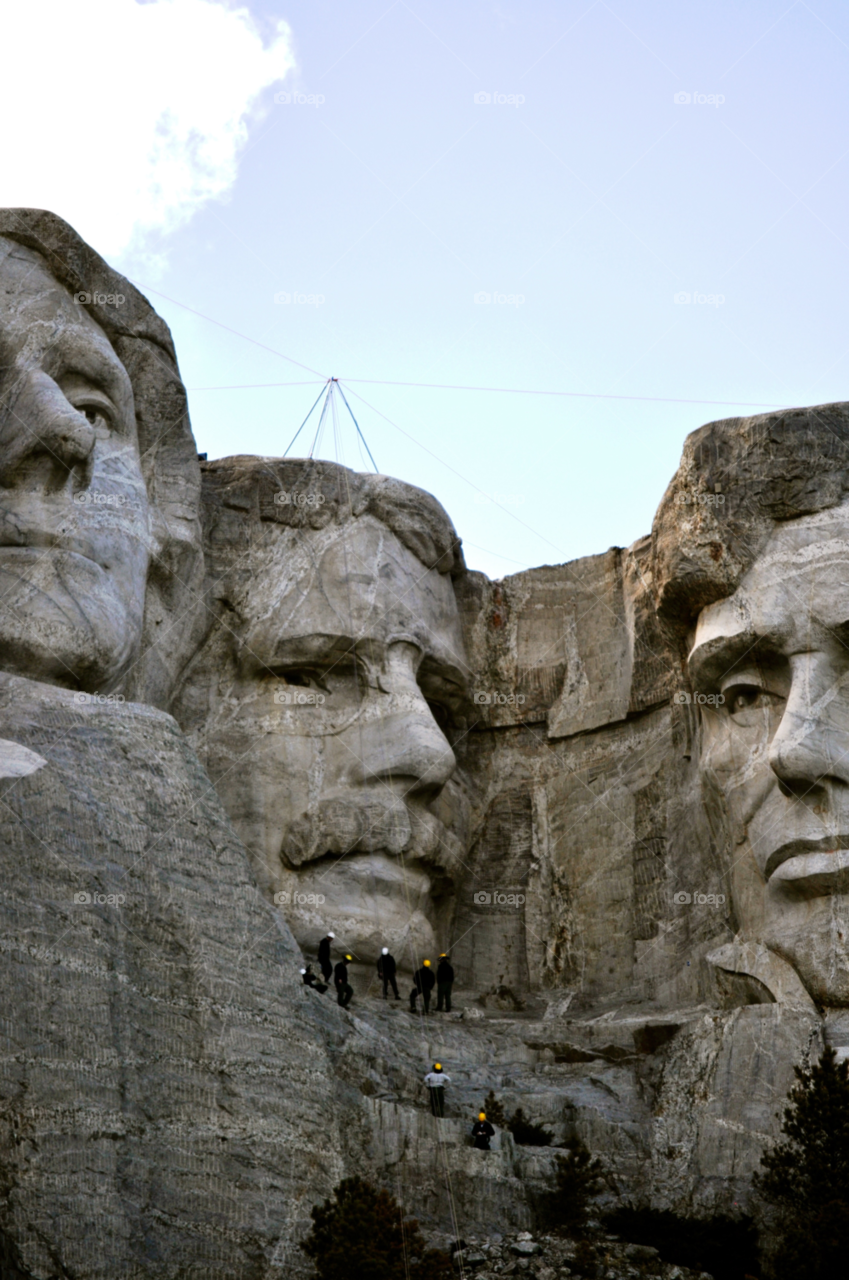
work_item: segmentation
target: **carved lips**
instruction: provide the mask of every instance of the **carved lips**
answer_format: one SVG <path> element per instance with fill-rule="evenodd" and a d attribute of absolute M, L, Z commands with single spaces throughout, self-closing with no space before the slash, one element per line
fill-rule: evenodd
<path fill-rule="evenodd" d="M 769 857 L 766 867 L 766 874 L 770 885 L 796 896 L 811 897 L 849 892 L 849 835 L 837 835 L 815 840 L 794 840 L 782 846 Z"/>

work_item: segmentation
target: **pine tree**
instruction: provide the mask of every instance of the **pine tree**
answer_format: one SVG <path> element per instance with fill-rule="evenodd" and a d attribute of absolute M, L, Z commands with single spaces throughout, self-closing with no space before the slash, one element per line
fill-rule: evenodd
<path fill-rule="evenodd" d="M 762 1235 L 765 1266 L 772 1280 L 822 1280 L 846 1273 L 849 1250 L 849 1062 L 837 1063 L 834 1050 L 828 1047 L 817 1065 L 807 1069 L 795 1067 L 797 1082 L 791 1089 L 781 1128 L 787 1138 L 761 1157 L 762 1172 L 756 1173 L 753 1183 L 768 1208 L 763 1216 L 766 1229 Z"/>
<path fill-rule="evenodd" d="M 513 1115 L 506 1124 L 516 1143 L 521 1145 L 542 1146 L 550 1145 L 554 1136 L 552 1131 L 546 1129 L 541 1125 L 537 1125 L 526 1118 L 522 1108 L 517 1108 Z"/>
<path fill-rule="evenodd" d="M 485 1113 L 488 1120 L 495 1126 L 499 1128 L 506 1128 L 508 1124 L 508 1119 L 502 1103 L 495 1095 L 493 1090 L 490 1089 L 481 1108 Z"/>
<path fill-rule="evenodd" d="M 402 1207 L 388 1192 L 374 1187 L 358 1177 L 344 1179 L 334 1191 L 334 1199 L 312 1209 L 313 1229 L 301 1247 L 315 1264 L 320 1280 L 452 1280 L 453 1271 L 449 1255 L 441 1251 L 427 1249 L 416 1219 L 404 1220 Z"/>
<path fill-rule="evenodd" d="M 592 1156 L 587 1147 L 579 1138 L 570 1144 L 567 1156 L 558 1157 L 556 1172 L 556 1190 L 544 1197 L 540 1209 L 540 1224 L 543 1228 L 576 1238 L 583 1235 L 588 1221 L 590 1200 L 601 1188 L 604 1167 L 600 1161 Z"/>

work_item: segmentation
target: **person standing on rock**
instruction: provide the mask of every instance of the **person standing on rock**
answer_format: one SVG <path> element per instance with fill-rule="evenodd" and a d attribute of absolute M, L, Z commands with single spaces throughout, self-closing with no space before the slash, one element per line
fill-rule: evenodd
<path fill-rule="evenodd" d="M 353 995 L 353 989 L 349 983 L 347 964 L 353 960 L 351 954 L 347 954 L 336 965 L 334 971 L 334 979 L 337 992 L 337 1002 L 342 1008 L 347 1008 Z"/>
<path fill-rule="evenodd" d="M 383 998 L 387 1000 L 388 990 L 388 985 L 391 984 L 396 999 L 400 999 L 396 978 L 396 960 L 390 953 L 388 948 L 384 947 L 377 963 L 377 972 L 383 983 Z"/>
<path fill-rule="evenodd" d="M 410 1011 L 416 1013 L 416 1001 L 418 994 L 422 994 L 425 1014 L 429 1013 L 430 994 L 435 984 L 435 979 L 429 959 L 425 959 L 422 965 L 414 974 L 414 986 L 410 993 Z"/>
<path fill-rule="evenodd" d="M 485 1112 L 481 1111 L 478 1115 L 478 1119 L 472 1127 L 473 1144 L 475 1149 L 486 1151 L 490 1150 L 490 1140 L 494 1136 L 495 1130 L 491 1123 L 487 1120 Z"/>
<path fill-rule="evenodd" d="M 430 1098 L 432 1114 L 436 1117 L 440 1118 L 444 1117 L 444 1095 L 445 1085 L 450 1083 L 450 1077 L 444 1074 L 441 1063 L 433 1063 L 433 1070 L 425 1076 L 425 1083 L 428 1088 Z"/>
<path fill-rule="evenodd" d="M 443 1002 L 446 1012 L 451 1012 L 451 992 L 454 979 L 454 970 L 447 954 L 443 953 L 440 957 L 436 975 L 437 993 L 437 1011 L 443 1011 Z"/>
<path fill-rule="evenodd" d="M 333 932 L 329 932 L 319 943 L 318 954 L 318 963 L 322 973 L 325 982 L 329 982 L 333 972 L 333 968 L 331 960 L 331 948 L 332 942 L 335 936 Z"/>

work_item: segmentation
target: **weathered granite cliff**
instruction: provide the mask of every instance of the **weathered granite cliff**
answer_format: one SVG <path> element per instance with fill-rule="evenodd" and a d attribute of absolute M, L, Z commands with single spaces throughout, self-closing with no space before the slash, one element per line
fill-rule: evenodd
<path fill-rule="evenodd" d="M 849 650 L 849 411 L 842 404 L 709 424 L 689 438 L 650 535 L 628 548 L 491 582 L 466 569 L 457 532 L 436 499 L 413 486 L 319 461 L 238 457 L 199 466 L 170 334 L 147 302 L 53 214 L 0 211 L 0 942 L 5 963 L 0 1064 L 0 1266 L 18 1278 L 308 1276 L 300 1249 L 311 1209 L 347 1173 L 366 1173 L 390 1188 L 436 1233 L 492 1239 L 529 1228 L 563 1143 L 580 1136 L 607 1165 L 605 1194 L 703 1216 L 748 1205 L 752 1175 L 798 1063 L 830 1043 L 849 1054 Z M 468 1126 L 489 1091 L 553 1130 L 552 1148 L 524 1148 L 500 1131 L 489 1154 L 470 1149 Z M 303 985 L 298 971 L 330 929 L 337 959 L 351 953 L 352 1009 Z M 457 972 L 453 1012 L 408 1011 L 411 972 L 448 950 Z M 421 1078 L 435 1060 L 451 1076 L 445 1119 L 429 1114 Z M 397 956 L 402 999 L 382 1002 L 374 964 L 386 944 Z"/>

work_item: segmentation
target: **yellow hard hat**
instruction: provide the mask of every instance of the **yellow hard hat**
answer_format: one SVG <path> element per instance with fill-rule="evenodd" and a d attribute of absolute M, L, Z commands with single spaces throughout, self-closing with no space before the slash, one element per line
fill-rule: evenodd
<path fill-rule="evenodd" d="M 447 953 L 440 953 L 439 959 L 447 958 Z"/>
<path fill-rule="evenodd" d="M 345 960 L 348 961 L 352 961 L 352 957 L 349 953 L 345 955 Z"/>
<path fill-rule="evenodd" d="M 429 959 L 425 959 L 423 962 L 424 967 L 429 967 L 431 963 Z"/>
<path fill-rule="evenodd" d="M 485 1112 L 481 1111 L 480 1113 L 479 1111 L 478 1119 L 483 1122 L 486 1118 Z"/>
<path fill-rule="evenodd" d="M 442 1069 L 441 1063 L 436 1062 L 438 1063 L 434 1063 L 434 1070 L 439 1071 L 443 1070 Z"/>

